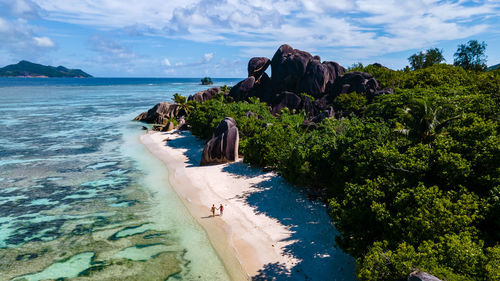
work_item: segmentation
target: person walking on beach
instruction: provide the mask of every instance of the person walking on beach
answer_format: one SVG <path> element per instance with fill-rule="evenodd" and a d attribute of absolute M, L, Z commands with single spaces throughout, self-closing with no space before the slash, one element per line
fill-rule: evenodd
<path fill-rule="evenodd" d="M 223 210 L 224 208 L 222 204 L 221 203 L 219 208 L 218 208 L 220 211 L 220 216 L 224 215 L 223 214 Z"/>
<path fill-rule="evenodd" d="M 214 204 L 213 204 L 211 208 L 212 216 L 213 217 L 215 217 L 215 212 L 216 208 Z"/>

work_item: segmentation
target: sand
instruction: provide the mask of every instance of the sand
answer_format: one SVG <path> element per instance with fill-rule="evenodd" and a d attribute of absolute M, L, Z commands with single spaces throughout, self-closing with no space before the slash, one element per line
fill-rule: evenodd
<path fill-rule="evenodd" d="M 308 200 L 307 195 L 298 188 L 289 184 L 273 172 L 266 172 L 250 167 L 241 161 L 221 165 L 199 166 L 204 143 L 186 131 L 169 133 L 149 132 L 141 137 L 141 141 L 150 152 L 165 163 L 168 170 L 170 184 L 182 200 L 190 212 L 206 231 L 211 242 L 233 280 L 355 280 L 355 260 L 335 247 L 334 235 L 337 233 L 327 214 L 326 208 L 322 202 Z M 217 210 L 214 218 L 209 210 L 212 204 L 225 206 L 222 217 Z"/>

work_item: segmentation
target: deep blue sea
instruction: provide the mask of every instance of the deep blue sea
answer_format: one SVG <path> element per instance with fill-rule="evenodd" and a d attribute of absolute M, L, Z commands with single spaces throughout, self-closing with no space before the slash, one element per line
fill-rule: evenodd
<path fill-rule="evenodd" d="M 200 85 L 199 79 L 129 78 L 0 78 L 0 280 L 43 280 L 47 279 L 84 280 L 229 280 L 227 273 L 212 247 L 205 233 L 189 214 L 178 197 L 168 185 L 168 173 L 165 166 L 150 154 L 139 142 L 143 124 L 129 120 L 161 101 L 170 101 L 174 94 L 188 95 L 209 87 Z M 234 85 L 241 79 L 214 79 L 214 85 Z"/>

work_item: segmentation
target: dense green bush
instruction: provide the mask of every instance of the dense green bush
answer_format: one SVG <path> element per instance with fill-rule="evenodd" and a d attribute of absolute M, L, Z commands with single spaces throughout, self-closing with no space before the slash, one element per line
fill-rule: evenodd
<path fill-rule="evenodd" d="M 366 66 L 358 65 L 350 70 L 369 72 L 377 78 L 383 86 L 395 88 L 394 93 L 383 95 L 369 101 L 361 94 L 354 93 L 339 95 L 333 102 L 334 109 L 344 111 L 342 119 L 327 118 L 314 130 L 301 125 L 306 117 L 304 113 L 291 113 L 285 108 L 279 116 L 272 116 L 266 104 L 253 100 L 249 102 L 230 102 L 221 96 L 201 104 L 195 104 L 188 118 L 193 134 L 208 140 L 222 118 L 228 116 L 236 119 L 241 135 L 240 150 L 246 162 L 259 167 L 271 167 L 292 183 L 322 194 L 329 203 L 330 214 L 340 235 L 335 239 L 341 248 L 357 258 L 359 279 L 364 280 L 404 280 L 412 270 L 423 269 L 445 280 L 500 280 L 500 139 L 499 135 L 500 71 L 483 72 L 467 71 L 459 67 L 439 64 L 414 71 L 396 71 L 374 65 Z M 256 113 L 258 117 L 247 117 L 248 110 Z"/>

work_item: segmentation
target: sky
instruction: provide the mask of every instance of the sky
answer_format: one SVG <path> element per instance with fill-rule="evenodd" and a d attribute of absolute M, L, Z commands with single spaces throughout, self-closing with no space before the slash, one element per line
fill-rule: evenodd
<path fill-rule="evenodd" d="M 61 65 L 71 68 L 79 68 L 97 77 L 245 77 L 248 60 L 254 56 L 271 58 L 280 45 L 285 44 L 320 56 L 323 60 L 336 61 L 345 67 L 360 62 L 366 64 L 377 62 L 394 69 L 400 69 L 408 65 L 408 57 L 417 52 L 431 48 L 442 49 L 447 63 L 453 63 L 453 57 L 458 45 L 473 40 L 483 41 L 487 43 L 486 53 L 489 65 L 500 63 L 500 0 L 471 1 L 423 0 L 388 0 L 384 1 L 366 0 L 254 0 L 250 1 L 236 0 L 139 0 L 135 1 L 113 0 L 0 0 L 0 66 L 16 63 L 21 60 L 56 66 Z"/>

